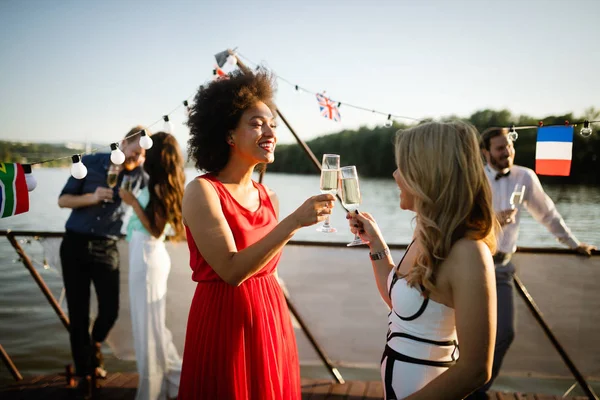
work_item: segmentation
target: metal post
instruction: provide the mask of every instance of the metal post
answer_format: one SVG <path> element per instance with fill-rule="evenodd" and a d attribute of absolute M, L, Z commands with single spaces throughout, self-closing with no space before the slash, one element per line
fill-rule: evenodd
<path fill-rule="evenodd" d="M 25 252 L 16 239 L 12 231 L 8 231 L 6 236 L 16 251 L 24 265 L 29 271 L 41 290 L 65 327 L 68 331 L 70 328 L 69 320 L 42 278 L 34 267 L 30 259 Z"/>
<path fill-rule="evenodd" d="M 9 356 L 6 352 L 1 344 L 0 345 L 0 356 L 1 356 L 4 363 L 7 367 L 16 381 L 24 380 L 22 376 L 14 364 Z"/>
<path fill-rule="evenodd" d="M 518 292 L 521 296 L 532 314 L 543 330 L 546 335 L 561 357 L 585 393 L 589 398 L 598 400 L 598 398 L 586 381 L 551 330 L 550 328 L 544 319 L 541 312 L 524 285 L 515 273 L 513 275 L 514 281 Z"/>

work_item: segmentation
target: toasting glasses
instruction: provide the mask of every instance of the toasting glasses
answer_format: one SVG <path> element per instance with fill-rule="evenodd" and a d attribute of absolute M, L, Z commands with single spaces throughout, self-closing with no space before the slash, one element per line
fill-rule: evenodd
<path fill-rule="evenodd" d="M 340 163 L 340 156 L 335 154 L 324 154 L 322 164 L 320 184 L 320 190 L 322 194 L 336 194 L 338 190 Z M 323 225 L 316 230 L 320 232 L 331 233 L 338 231 L 330 225 L 330 218 L 329 214 Z"/>
<path fill-rule="evenodd" d="M 359 187 L 357 171 L 355 166 L 348 166 L 340 168 L 341 182 L 341 193 L 342 203 L 347 210 L 352 213 L 356 211 L 361 203 L 361 196 Z M 347 244 L 347 246 L 353 246 L 367 244 L 368 242 L 362 240 L 358 234 L 356 233 L 353 241 Z"/>

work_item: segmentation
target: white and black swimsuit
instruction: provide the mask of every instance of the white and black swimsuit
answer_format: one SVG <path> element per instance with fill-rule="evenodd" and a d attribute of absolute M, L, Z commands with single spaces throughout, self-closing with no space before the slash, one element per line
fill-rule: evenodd
<path fill-rule="evenodd" d="M 381 362 L 381 374 L 385 387 L 385 400 L 402 399 L 419 390 L 432 380 L 444 372 L 449 367 L 455 364 L 459 355 L 454 316 L 454 309 L 436 302 L 423 295 L 423 288 L 419 290 L 409 286 L 404 278 L 398 276 L 397 272 L 403 260 L 392 270 L 388 278 L 388 290 L 392 305 L 392 309 L 389 314 L 387 341 Z"/>

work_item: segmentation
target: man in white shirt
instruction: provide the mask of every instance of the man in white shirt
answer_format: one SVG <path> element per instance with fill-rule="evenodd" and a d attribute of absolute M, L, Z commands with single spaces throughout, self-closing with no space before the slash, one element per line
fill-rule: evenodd
<path fill-rule="evenodd" d="M 508 137 L 508 128 L 491 128 L 481 133 L 481 148 L 487 164 L 484 169 L 492 189 L 494 210 L 503 229 L 498 235 L 497 252 L 494 258 L 496 269 L 497 299 L 498 308 L 497 333 L 492 374 L 490 381 L 483 387 L 469 397 L 469 399 L 488 398 L 484 396 L 498 374 L 504 357 L 514 339 L 514 304 L 513 275 L 515 268 L 511 261 L 511 256 L 516 250 L 521 216 L 520 207 L 524 207 L 538 222 L 542 224 L 562 243 L 582 254 L 590 256 L 595 247 L 579 242 L 566 225 L 549 196 L 545 193 L 537 176 L 531 169 L 513 164 L 515 153 L 512 141 Z M 512 195 L 518 185 L 522 185 L 521 196 Z M 511 195 L 515 200 L 511 205 Z"/>

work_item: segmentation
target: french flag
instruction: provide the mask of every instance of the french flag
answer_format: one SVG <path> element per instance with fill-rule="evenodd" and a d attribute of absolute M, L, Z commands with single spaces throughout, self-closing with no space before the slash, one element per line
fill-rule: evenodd
<path fill-rule="evenodd" d="M 538 175 L 569 176 L 571 167 L 574 126 L 550 126 L 548 127 L 539 127 L 537 131 L 536 158 L 536 172 Z"/>

